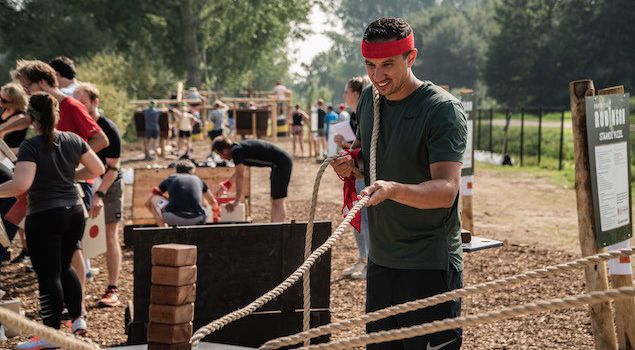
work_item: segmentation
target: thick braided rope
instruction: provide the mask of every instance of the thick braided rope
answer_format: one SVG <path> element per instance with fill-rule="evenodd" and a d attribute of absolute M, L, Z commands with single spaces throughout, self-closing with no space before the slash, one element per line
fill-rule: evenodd
<path fill-rule="evenodd" d="M 560 264 L 530 271 L 520 274 L 474 285 L 426 298 L 408 302 L 383 309 L 354 318 L 326 325 L 293 335 L 271 340 L 264 344 L 260 349 L 265 350 L 277 349 L 284 346 L 294 345 L 302 341 L 338 331 L 348 330 L 357 325 L 363 325 L 367 323 L 387 318 L 395 315 L 413 311 L 471 295 L 499 289 L 522 282 L 548 276 L 552 274 L 572 271 L 576 269 L 623 256 L 629 256 L 635 254 L 635 247 L 625 249 L 601 253 Z"/>
<path fill-rule="evenodd" d="M 533 314 L 546 311 L 552 311 L 616 300 L 631 298 L 635 297 L 635 287 L 624 287 L 617 289 L 612 289 L 573 296 L 538 301 L 512 307 L 503 308 L 497 311 L 493 311 L 462 317 L 446 319 L 430 323 L 387 331 L 382 331 L 323 344 L 301 348 L 304 349 L 347 349 L 364 345 L 410 338 L 457 328 L 477 325 L 505 320 L 519 316 Z"/>
<path fill-rule="evenodd" d="M 250 314 L 265 304 L 281 294 L 298 280 L 301 276 L 305 274 L 320 256 L 335 244 L 351 221 L 357 213 L 366 203 L 370 197 L 365 195 L 354 205 L 341 223 L 328 239 L 310 255 L 300 267 L 284 281 L 276 287 L 263 295 L 245 307 L 230 313 L 210 323 L 196 331 L 191 340 L 192 348 L 196 348 L 201 340 L 206 336 L 220 329 L 226 325 Z M 376 145 L 379 129 L 379 95 L 375 88 L 373 88 L 374 108 L 374 119 L 370 151 L 370 177 L 372 183 L 376 178 Z M 317 195 L 321 178 L 326 168 L 337 156 L 333 156 L 326 159 L 322 164 L 316 176 L 312 204 L 310 211 L 310 216 L 314 217 L 317 201 Z M 309 224 L 307 231 L 312 229 L 313 224 Z"/>
<path fill-rule="evenodd" d="M 26 318 L 5 308 L 0 308 L 0 323 L 5 326 L 12 329 L 18 330 L 22 333 L 36 335 L 51 343 L 56 345 L 64 349 L 73 350 L 92 350 L 99 349 L 99 346 L 91 342 L 84 341 L 79 338 L 49 327 Z"/>
<path fill-rule="evenodd" d="M 311 205 L 312 210 L 310 210 L 309 216 L 307 224 L 307 229 L 305 239 L 305 246 L 304 259 L 307 260 L 311 254 L 315 215 L 320 184 L 321 184 L 321 178 L 328 165 L 339 156 L 331 156 L 322 163 L 316 175 L 316 179 L 314 183 Z M 308 331 L 310 328 L 310 310 L 311 306 L 310 299 L 310 269 L 308 269 L 303 276 L 303 331 Z M 309 340 L 307 340 L 303 346 L 309 346 Z"/>

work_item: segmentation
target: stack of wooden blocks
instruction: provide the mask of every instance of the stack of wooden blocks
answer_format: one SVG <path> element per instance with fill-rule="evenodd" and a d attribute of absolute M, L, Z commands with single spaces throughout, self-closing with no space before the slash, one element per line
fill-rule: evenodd
<path fill-rule="evenodd" d="M 196 285 L 197 269 L 196 265 L 197 247 L 191 245 L 169 244 L 152 246 L 151 303 L 149 307 L 148 350 L 187 350 L 191 348 L 189 341 L 192 335 L 193 327 L 192 323 L 194 316 L 194 303 L 196 296 Z"/>

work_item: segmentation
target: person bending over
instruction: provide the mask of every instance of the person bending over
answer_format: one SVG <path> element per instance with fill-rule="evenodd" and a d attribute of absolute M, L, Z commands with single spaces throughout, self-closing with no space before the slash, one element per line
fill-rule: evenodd
<path fill-rule="evenodd" d="M 226 160 L 233 160 L 235 167 L 235 171 L 229 181 L 236 183 L 236 198 L 234 202 L 227 204 L 226 209 L 231 212 L 240 201 L 243 191 L 243 179 L 246 166 L 265 167 L 269 167 L 272 169 L 270 179 L 272 205 L 271 214 L 271 222 L 283 222 L 286 217 L 285 199 L 287 196 L 287 192 L 292 170 L 292 160 L 289 154 L 279 147 L 269 142 L 258 140 L 246 140 L 234 143 L 231 139 L 223 136 L 219 136 L 214 141 L 212 145 L 212 151 L 216 153 L 222 158 Z"/>
<path fill-rule="evenodd" d="M 176 174 L 170 175 L 167 179 L 163 180 L 159 186 L 153 189 L 153 193 L 149 196 L 146 202 L 146 206 L 156 220 L 158 226 L 168 226 L 195 225 L 204 224 L 207 220 L 207 215 L 203 207 L 203 200 L 208 202 L 216 216 L 219 212 L 218 204 L 205 182 L 195 175 L 195 165 L 190 161 L 185 159 L 177 162 L 176 167 Z M 168 192 L 168 199 L 163 195 Z"/>
<path fill-rule="evenodd" d="M 72 320 L 72 331 L 76 334 L 85 335 L 87 327 L 86 322 L 81 316 L 82 310 L 82 289 L 77 276 L 70 265 L 73 256 L 83 235 L 85 223 L 84 212 L 75 181 L 93 178 L 105 173 L 103 165 L 97 156 L 90 148 L 87 143 L 74 133 L 56 131 L 56 125 L 59 118 L 57 100 L 49 94 L 39 92 L 31 95 L 28 113 L 32 119 L 36 136 L 22 143 L 12 180 L 0 185 L 0 197 L 12 197 L 28 190 L 28 210 L 25 224 L 27 241 L 33 266 L 38 279 L 40 301 L 42 320 L 45 325 L 55 329 L 60 329 L 62 309 L 65 304 Z M 40 339 L 34 338 L 26 342 L 19 344 L 18 349 L 50 348 L 56 346 Z M 81 170 L 75 170 L 80 163 L 84 166 Z"/>

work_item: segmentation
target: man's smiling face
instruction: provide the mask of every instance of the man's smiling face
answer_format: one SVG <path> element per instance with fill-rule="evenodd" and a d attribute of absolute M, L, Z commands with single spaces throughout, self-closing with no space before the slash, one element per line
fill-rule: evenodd
<path fill-rule="evenodd" d="M 367 73 L 372 83 L 377 89 L 379 93 L 389 99 L 393 96 L 397 95 L 404 90 L 409 74 L 409 69 L 414 62 L 417 55 L 417 50 L 415 49 L 405 54 L 401 54 L 386 58 L 365 58 L 365 65 Z"/>

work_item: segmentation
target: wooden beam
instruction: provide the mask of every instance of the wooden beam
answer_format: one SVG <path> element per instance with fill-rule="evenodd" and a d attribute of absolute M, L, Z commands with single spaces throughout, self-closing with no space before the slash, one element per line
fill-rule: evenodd
<path fill-rule="evenodd" d="M 592 189 L 589 165 L 585 97 L 594 95 L 595 91 L 594 85 L 592 80 L 571 81 L 569 85 L 570 99 L 570 104 L 573 126 L 575 169 L 575 184 L 577 203 L 579 234 L 582 256 L 594 255 L 599 252 L 594 229 L 594 212 L 592 200 Z M 617 349 L 617 340 L 610 303 L 606 302 L 592 305 L 590 311 L 592 331 L 595 339 L 595 350 L 612 350 Z M 592 266 L 585 267 L 586 286 L 587 292 L 599 291 L 608 289 L 607 269 L 605 263 L 599 263 Z"/>

